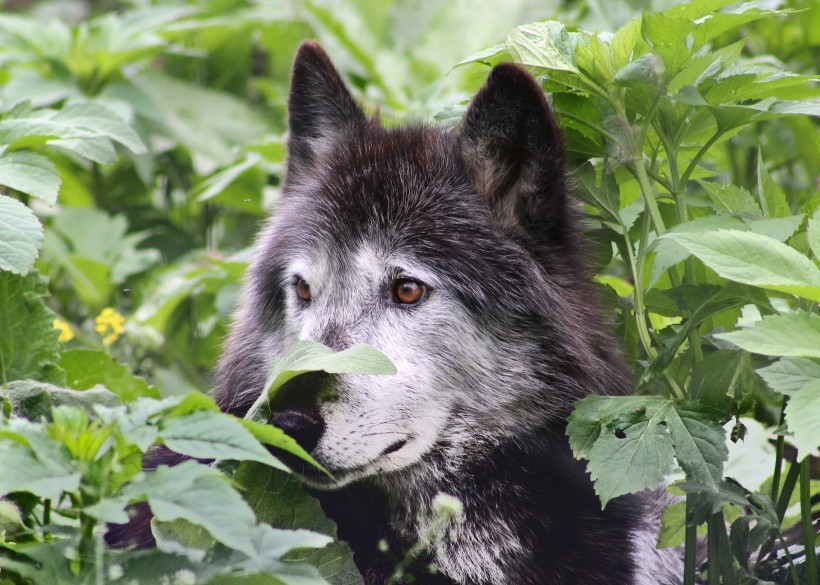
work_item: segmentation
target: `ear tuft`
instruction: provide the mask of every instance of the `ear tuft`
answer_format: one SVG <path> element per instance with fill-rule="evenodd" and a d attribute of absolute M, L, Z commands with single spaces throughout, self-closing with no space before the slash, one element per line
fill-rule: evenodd
<path fill-rule="evenodd" d="M 288 106 L 289 147 L 288 174 L 292 177 L 313 166 L 345 136 L 365 126 L 367 122 L 366 116 L 356 103 L 340 75 L 323 49 L 314 41 L 306 41 L 299 47 L 294 62 Z"/>
<path fill-rule="evenodd" d="M 468 173 L 478 192 L 486 201 L 499 223 L 510 228 L 522 228 L 531 232 L 535 231 L 550 239 L 561 239 L 562 227 L 556 223 L 563 219 L 566 211 L 564 156 L 561 134 L 541 88 L 529 73 L 514 64 L 504 63 L 495 67 L 469 107 L 459 134 L 460 150 Z"/>

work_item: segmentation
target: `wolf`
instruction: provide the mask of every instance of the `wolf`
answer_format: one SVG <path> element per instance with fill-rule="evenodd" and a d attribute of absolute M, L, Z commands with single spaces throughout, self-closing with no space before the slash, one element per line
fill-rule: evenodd
<path fill-rule="evenodd" d="M 396 376 L 309 375 L 296 378 L 274 398 L 272 423 L 290 434 L 332 474 L 332 478 L 291 461 L 354 551 L 354 559 L 368 585 L 405 581 L 394 573 L 396 558 L 413 549 L 418 570 L 411 581 L 422 585 L 679 584 L 683 566 L 677 551 L 657 551 L 654 546 L 663 496 L 652 492 L 613 499 L 602 511 L 583 463 L 573 459 L 565 434 L 567 418 L 577 400 L 590 394 L 624 395 L 633 387 L 630 376 L 603 319 L 587 265 L 581 215 L 573 199 L 561 133 L 540 86 L 527 71 L 512 64 L 497 64 L 467 109 L 461 126 L 452 132 L 421 124 L 389 129 L 363 111 L 320 45 L 305 41 L 295 58 L 289 102 L 288 156 L 280 203 L 260 234 L 235 321 L 218 370 L 219 403 L 227 411 L 242 416 L 262 391 L 271 357 L 285 353 L 296 340 L 314 340 L 339 351 L 362 342 L 379 348 L 397 367 Z M 459 501 L 458 518 L 441 530 L 433 504 L 441 493 Z"/>

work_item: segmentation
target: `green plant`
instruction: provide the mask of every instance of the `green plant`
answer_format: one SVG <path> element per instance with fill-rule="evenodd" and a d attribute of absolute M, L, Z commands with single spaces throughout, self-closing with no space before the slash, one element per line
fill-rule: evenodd
<path fill-rule="evenodd" d="M 643 395 L 628 398 L 590 397 L 581 401 L 569 421 L 568 433 L 576 457 L 589 459 L 589 470 L 603 505 L 618 495 L 660 486 L 678 464 L 685 474 L 686 513 L 672 522 L 672 511 L 667 516 L 663 537 L 685 522 L 686 584 L 695 583 L 696 527 L 708 523 L 709 560 L 705 571 L 710 583 L 758 582 L 769 570 L 762 560 L 775 538 L 783 540 L 785 502 L 789 501 L 800 468 L 805 580 L 816 582 L 809 456 L 820 440 L 817 417 L 820 406 L 818 370 L 820 279 L 820 210 L 811 185 L 786 195 L 757 155 L 756 191 L 720 181 L 718 163 L 744 126 L 787 116 L 820 115 L 816 78 L 786 71 L 780 64 L 744 56 L 744 42 L 727 35 L 738 27 L 759 21 L 787 18 L 787 12 L 725 2 L 702 0 L 634 18 L 612 35 L 571 31 L 556 21 L 532 23 L 512 30 L 505 43 L 468 60 L 489 63 L 513 59 L 541 77 L 544 89 L 551 94 L 572 150 L 589 161 L 579 171 L 583 197 L 599 223 L 598 238 L 618 255 L 598 279 L 620 296 L 618 317 Z M 727 454 L 724 425 L 733 420 L 732 441 L 744 437 L 741 416 L 783 404 L 773 482 L 768 493 L 746 488 L 722 473 Z M 798 449 L 787 481 L 782 481 L 781 470 L 786 439 Z M 778 394 L 774 395 L 760 383 L 758 375 Z M 797 580 L 797 569 L 790 558 L 790 571 Z M 730 535 L 723 522 L 733 519 Z M 747 318 L 738 323 L 740 307 Z"/>

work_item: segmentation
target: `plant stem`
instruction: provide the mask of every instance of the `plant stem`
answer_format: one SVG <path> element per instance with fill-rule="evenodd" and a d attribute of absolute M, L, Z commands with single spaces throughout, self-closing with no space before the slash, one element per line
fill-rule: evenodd
<path fill-rule="evenodd" d="M 818 572 L 817 561 L 815 551 L 815 533 L 813 527 L 811 497 L 811 488 L 810 484 L 811 476 L 810 456 L 805 455 L 800 465 L 800 488 L 801 520 L 805 552 L 805 558 L 807 583 L 812 584 L 818 583 Z"/>
<path fill-rule="evenodd" d="M 771 498 L 773 502 L 778 502 L 779 486 L 782 470 L 782 464 L 784 449 L 784 437 L 782 434 L 778 436 L 776 444 L 775 463 L 771 492 Z M 787 398 L 788 397 L 784 396 L 781 402 L 781 410 L 779 422 L 779 426 L 783 427 L 785 423 L 785 410 Z"/>
<path fill-rule="evenodd" d="M 685 545 L 684 570 L 683 585 L 694 585 L 695 581 L 696 565 L 697 561 L 696 557 L 697 539 L 697 526 L 691 523 L 694 507 L 694 494 L 686 493 L 686 500 Z"/>
<path fill-rule="evenodd" d="M 776 505 L 776 511 L 779 522 L 782 522 L 794 489 L 797 483 L 798 478 L 800 474 L 800 465 L 796 462 L 790 463 L 790 465 L 782 486 Z"/>
<path fill-rule="evenodd" d="M 715 525 L 715 513 L 709 517 L 707 522 L 708 528 L 707 542 L 708 548 L 708 557 L 707 559 L 708 575 L 707 585 L 719 585 L 721 581 L 720 578 L 721 573 L 720 552 L 718 537 L 718 532 Z M 722 513 L 721 516 L 719 521 L 722 522 Z"/>

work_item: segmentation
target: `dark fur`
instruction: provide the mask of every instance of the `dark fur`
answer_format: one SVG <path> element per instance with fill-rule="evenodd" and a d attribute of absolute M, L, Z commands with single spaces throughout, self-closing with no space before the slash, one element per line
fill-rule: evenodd
<path fill-rule="evenodd" d="M 632 385 L 619 354 L 603 324 L 585 260 L 578 213 L 571 201 L 560 132 L 539 86 L 528 73 L 511 64 L 498 65 L 472 103 L 460 130 L 452 133 L 420 126 L 386 130 L 362 113 L 324 52 L 314 43 L 304 43 L 295 61 L 289 107 L 289 158 L 275 235 L 269 231 L 258 243 L 258 257 L 250 270 L 242 307 L 220 364 L 218 400 L 225 410 L 242 416 L 261 390 L 268 368 L 261 344 L 282 318 L 282 261 L 295 241 L 306 247 L 330 236 L 339 247 L 389 232 L 395 242 L 447 277 L 459 299 L 475 317 L 477 326 L 501 336 L 515 330 L 522 340 L 535 341 L 541 357 L 540 386 L 521 402 L 521 408 L 544 413 L 543 422 L 500 441 L 491 451 L 478 451 L 457 477 L 448 477 L 409 500 L 386 493 L 383 482 L 369 478 L 336 491 L 315 493 L 328 515 L 338 523 L 340 537 L 352 545 L 357 565 L 370 585 L 383 584 L 394 570 L 394 561 L 414 544 L 412 521 L 440 490 L 463 501 L 467 522 L 479 523 L 490 509 L 511 524 L 527 552 L 508 572 L 509 584 L 632 584 L 635 567 L 631 555 L 630 535 L 641 522 L 646 496 L 628 496 L 613 500 L 603 512 L 582 464 L 572 457 L 565 436 L 565 422 L 574 402 L 589 393 L 616 395 L 626 393 Z M 343 327 L 330 324 L 316 340 L 338 349 L 350 344 Z M 416 583 L 430 585 L 454 584 L 448 577 L 419 573 Z M 387 540 L 392 556 L 378 551 L 377 544 Z M 444 444 L 427 455 L 430 460 L 443 456 Z M 423 554 L 419 565 L 434 561 Z"/>

